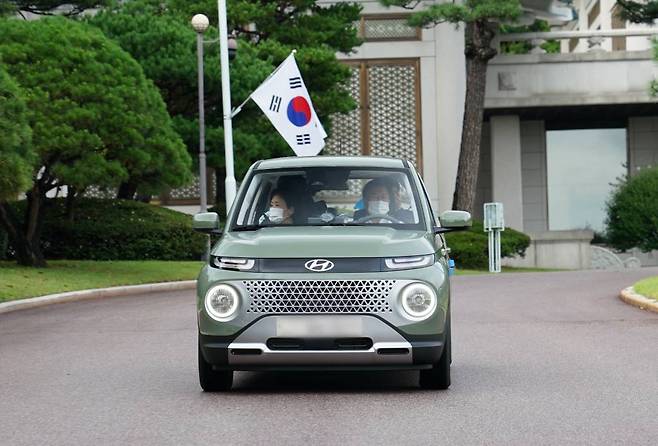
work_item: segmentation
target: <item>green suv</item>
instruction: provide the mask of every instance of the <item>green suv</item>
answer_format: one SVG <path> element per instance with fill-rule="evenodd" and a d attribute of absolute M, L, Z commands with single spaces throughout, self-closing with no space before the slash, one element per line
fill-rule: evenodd
<path fill-rule="evenodd" d="M 397 159 L 365 157 L 321 157 L 272 159 L 255 163 L 245 176 L 223 231 L 219 231 L 219 217 L 214 213 L 201 213 L 194 216 L 194 230 L 221 234 L 199 276 L 197 288 L 197 309 L 199 336 L 199 379 L 204 391 L 229 390 L 235 370 L 420 370 L 420 386 L 445 390 L 450 384 L 451 341 L 450 334 L 450 262 L 443 233 L 470 226 L 470 213 L 459 211 L 446 211 L 439 220 L 432 212 L 430 201 L 419 174 L 409 162 Z"/>

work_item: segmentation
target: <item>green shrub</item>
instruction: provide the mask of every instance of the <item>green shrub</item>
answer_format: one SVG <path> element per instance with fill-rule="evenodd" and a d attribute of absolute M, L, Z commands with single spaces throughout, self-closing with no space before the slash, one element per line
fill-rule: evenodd
<path fill-rule="evenodd" d="M 609 244 L 618 250 L 625 250 L 635 247 L 647 252 L 658 248 L 658 167 L 646 169 L 618 184 L 607 204 L 607 239 Z"/>
<path fill-rule="evenodd" d="M 64 199 L 52 200 L 45 212 L 42 236 L 42 248 L 46 259 L 113 260 L 196 260 L 201 258 L 205 249 L 205 236 L 192 230 L 190 216 L 164 208 L 139 202 L 123 200 L 80 199 L 75 202 L 73 223 L 66 216 Z M 24 202 L 13 203 L 17 212 L 23 212 Z"/>
<path fill-rule="evenodd" d="M 460 268 L 477 269 L 484 269 L 488 268 L 488 234 L 484 232 L 483 223 L 475 221 L 469 230 L 451 233 L 446 234 L 447 243 L 451 250 L 450 257 L 455 260 L 456 265 Z M 511 257 L 517 255 L 524 256 L 526 250 L 530 244 L 530 238 L 526 235 L 510 228 L 506 228 L 501 234 L 501 253 L 502 257 Z"/>

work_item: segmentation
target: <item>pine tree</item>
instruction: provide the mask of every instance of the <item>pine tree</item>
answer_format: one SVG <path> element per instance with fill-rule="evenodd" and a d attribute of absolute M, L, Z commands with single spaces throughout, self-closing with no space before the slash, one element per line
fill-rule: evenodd
<path fill-rule="evenodd" d="M 329 132 L 331 114 L 351 111 L 356 105 L 343 85 L 351 74 L 350 69 L 336 59 L 336 52 L 349 52 L 360 43 L 354 23 L 359 19 L 360 6 L 344 3 L 320 7 L 316 1 L 306 0 L 290 1 L 228 0 L 229 31 L 237 36 L 239 45 L 236 57 L 230 63 L 232 103 L 234 107 L 241 103 L 289 54 L 292 49 L 298 49 L 296 57 L 319 117 Z M 199 12 L 209 16 L 211 25 L 217 23 L 217 5 L 215 0 L 134 0 L 104 11 L 89 20 L 140 62 L 145 73 L 159 88 L 179 133 L 183 138 L 192 157 L 198 153 L 196 36 L 190 25 L 190 18 Z M 255 105 L 249 102 L 234 120 L 234 145 L 237 175 L 242 175 L 253 162 L 260 159 L 291 154 L 291 150 Z M 216 43 L 205 46 L 206 125 L 208 165 L 218 170 L 217 201 L 223 201 L 223 177 L 224 159 L 219 49 Z M 205 40 L 217 39 L 217 27 L 211 27 L 204 35 Z"/>
<path fill-rule="evenodd" d="M 47 192 L 65 185 L 70 193 L 83 190 L 90 185 L 115 186 L 123 182 L 145 190 L 158 190 L 165 186 L 177 187 L 189 182 L 191 161 L 179 136 L 175 133 L 159 92 L 145 76 L 139 64 L 117 45 L 92 26 L 63 18 L 48 18 L 34 21 L 0 19 L 0 49 L 3 65 L 24 92 L 27 122 L 32 130 L 31 146 L 37 158 L 30 176 L 31 184 L 27 193 L 26 213 L 23 217 L 3 218 L 2 223 L 10 237 L 19 262 L 26 265 L 43 266 L 45 262 L 39 248 L 41 227 Z"/>

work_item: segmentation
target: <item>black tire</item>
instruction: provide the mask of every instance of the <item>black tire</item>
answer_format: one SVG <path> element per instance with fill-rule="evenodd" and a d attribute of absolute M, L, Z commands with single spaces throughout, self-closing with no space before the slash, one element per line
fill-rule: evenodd
<path fill-rule="evenodd" d="M 438 362 L 434 365 L 432 369 L 425 370 L 421 370 L 419 382 L 421 388 L 443 390 L 448 389 L 451 383 L 450 375 L 451 353 L 451 333 L 450 324 L 448 321 L 445 345 L 441 356 Z"/>
<path fill-rule="evenodd" d="M 203 356 L 200 346 L 199 345 L 198 354 L 198 360 L 199 380 L 201 388 L 206 392 L 214 392 L 230 390 L 233 382 L 233 371 L 221 371 L 213 370 L 212 366 L 207 362 Z"/>

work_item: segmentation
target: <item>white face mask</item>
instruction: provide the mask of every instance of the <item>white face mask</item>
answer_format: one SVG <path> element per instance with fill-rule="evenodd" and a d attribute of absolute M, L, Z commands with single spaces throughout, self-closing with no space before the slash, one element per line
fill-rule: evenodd
<path fill-rule="evenodd" d="M 284 211 L 282 208 L 276 207 L 270 207 L 268 211 L 266 214 L 269 220 L 273 223 L 277 224 L 283 222 L 284 218 Z"/>
<path fill-rule="evenodd" d="M 389 203 L 385 201 L 369 201 L 368 204 L 368 211 L 369 215 L 384 215 L 388 214 L 389 210 Z"/>

